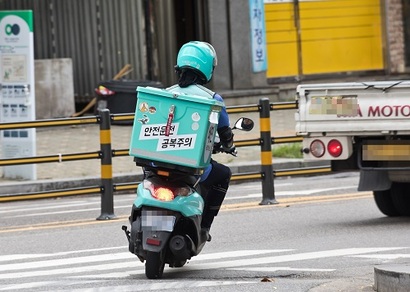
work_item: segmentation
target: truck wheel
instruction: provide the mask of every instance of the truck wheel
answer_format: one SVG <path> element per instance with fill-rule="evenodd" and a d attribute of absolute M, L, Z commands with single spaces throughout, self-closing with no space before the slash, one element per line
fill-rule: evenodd
<path fill-rule="evenodd" d="M 391 216 L 392 217 L 397 216 L 401 215 L 400 214 L 393 203 L 393 202 L 390 190 L 385 190 L 383 191 L 374 191 L 373 194 L 375 202 L 378 208 L 381 212 L 387 216 Z"/>
<path fill-rule="evenodd" d="M 165 253 L 164 251 L 160 252 L 152 252 L 148 251 L 146 256 L 145 271 L 146 277 L 150 279 L 157 279 L 161 278 L 164 270 L 165 264 Z"/>
<path fill-rule="evenodd" d="M 408 188 L 410 185 L 409 183 L 404 183 L 394 182 L 392 183 L 391 194 L 393 204 L 401 216 L 410 216 L 410 195 L 408 192 Z"/>

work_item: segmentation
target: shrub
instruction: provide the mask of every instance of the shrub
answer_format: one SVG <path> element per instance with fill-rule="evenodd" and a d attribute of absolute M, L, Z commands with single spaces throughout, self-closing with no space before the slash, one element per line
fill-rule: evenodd
<path fill-rule="evenodd" d="M 285 144 L 273 145 L 272 151 L 272 155 L 273 157 L 286 158 L 302 158 L 303 156 L 301 151 L 302 147 L 302 143 L 287 143 L 289 144 Z"/>

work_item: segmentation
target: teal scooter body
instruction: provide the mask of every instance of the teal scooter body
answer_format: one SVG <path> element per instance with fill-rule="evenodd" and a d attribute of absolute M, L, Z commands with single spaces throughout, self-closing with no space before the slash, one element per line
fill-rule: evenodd
<path fill-rule="evenodd" d="M 165 264 L 172 268 L 182 267 L 190 259 L 200 253 L 206 242 L 210 241 L 209 230 L 201 227 L 202 215 L 204 207 L 204 200 L 200 194 L 206 194 L 209 190 L 203 190 L 204 186 L 199 185 L 197 168 L 179 165 L 169 161 L 153 162 L 147 158 L 133 157 L 136 164 L 144 167 L 144 181 L 138 186 L 136 195 L 129 218 L 131 229 L 126 226 L 122 227 L 128 240 L 130 252 L 136 255 L 145 265 L 145 273 L 147 278 L 154 279 L 161 278 L 163 273 Z M 253 121 L 247 118 L 240 118 L 235 124 L 234 128 L 249 131 L 253 128 Z M 221 147 L 213 147 L 212 153 L 225 152 Z M 236 151 L 226 153 L 236 156 Z M 173 117 L 173 110 L 169 117 Z M 193 118 L 198 116 L 194 113 Z"/>
<path fill-rule="evenodd" d="M 161 277 L 164 269 L 164 265 L 168 263 L 170 267 L 182 267 L 190 258 L 199 254 L 208 239 L 207 235 L 201 227 L 202 215 L 204 207 L 204 200 L 195 187 L 197 179 L 195 175 L 179 172 L 175 170 L 171 171 L 168 177 L 157 174 L 158 170 L 151 170 L 150 174 L 146 174 L 144 181 L 138 185 L 137 191 L 129 219 L 131 230 L 127 230 L 126 226 L 123 227 L 129 241 L 129 251 L 137 256 L 141 262 L 145 262 L 146 277 L 153 279 Z M 170 197 L 161 197 L 155 193 L 160 189 Z"/>
<path fill-rule="evenodd" d="M 202 215 L 203 210 L 204 206 L 204 201 L 202 197 L 196 192 L 188 196 L 179 196 L 175 197 L 172 201 L 161 201 L 157 199 L 152 196 L 149 190 L 143 188 L 143 184 L 139 184 L 137 190 L 137 195 L 134 204 L 135 208 L 139 209 L 143 206 L 148 206 L 163 209 L 175 211 L 181 213 L 185 217 L 198 216 Z"/>

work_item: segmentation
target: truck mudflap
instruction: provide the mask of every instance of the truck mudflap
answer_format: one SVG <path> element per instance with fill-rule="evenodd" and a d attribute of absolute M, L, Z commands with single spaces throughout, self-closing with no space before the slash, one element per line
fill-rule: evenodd
<path fill-rule="evenodd" d="M 384 170 L 360 170 L 360 178 L 358 186 L 358 191 L 382 191 L 387 190 L 391 188 L 391 180 L 390 180 L 388 175 L 388 171 Z"/>

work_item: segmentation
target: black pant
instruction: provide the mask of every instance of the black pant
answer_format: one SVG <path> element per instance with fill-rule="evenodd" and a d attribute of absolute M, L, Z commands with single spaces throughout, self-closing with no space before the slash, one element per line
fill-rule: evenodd
<path fill-rule="evenodd" d="M 230 168 L 211 159 L 212 169 L 207 178 L 207 179 L 200 183 L 201 189 L 201 194 L 204 199 L 205 203 L 202 219 L 201 228 L 210 228 L 215 216 L 217 215 L 220 209 L 224 199 L 229 186 L 231 175 L 232 174 Z"/>

